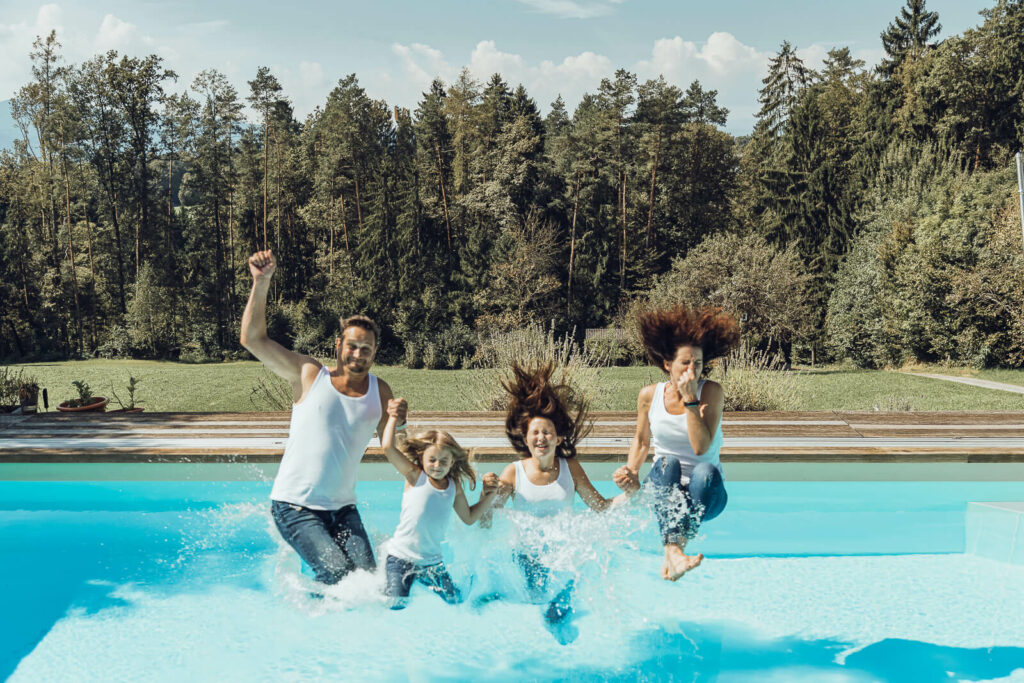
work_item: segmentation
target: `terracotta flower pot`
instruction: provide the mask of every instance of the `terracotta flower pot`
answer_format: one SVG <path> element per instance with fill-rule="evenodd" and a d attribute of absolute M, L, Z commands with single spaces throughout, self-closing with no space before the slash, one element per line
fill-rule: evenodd
<path fill-rule="evenodd" d="M 144 407 L 136 407 L 132 408 L 123 408 L 115 409 L 105 412 L 114 413 L 140 413 L 144 411 Z"/>
<path fill-rule="evenodd" d="M 72 406 L 66 401 L 57 406 L 57 410 L 63 412 L 81 412 L 96 411 L 103 412 L 109 400 L 107 397 L 93 397 L 91 403 L 81 406 Z"/>

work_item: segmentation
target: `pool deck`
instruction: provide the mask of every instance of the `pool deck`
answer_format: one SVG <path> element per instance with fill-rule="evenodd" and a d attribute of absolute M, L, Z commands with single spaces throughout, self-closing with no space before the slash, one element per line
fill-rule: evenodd
<path fill-rule="evenodd" d="M 724 443 L 721 460 L 727 463 L 953 463 L 1024 464 L 1024 412 L 821 412 L 762 412 L 726 413 L 723 419 Z M 0 415 L 0 463 L 278 463 L 283 452 L 288 430 L 289 413 L 210 413 L 66 414 L 53 412 L 26 416 Z M 482 462 L 507 462 L 513 452 L 504 435 L 503 412 L 415 412 L 410 415 L 410 430 L 435 427 L 449 431 Z M 594 428 L 578 449 L 582 460 L 607 463 L 624 461 L 635 427 L 635 412 L 596 412 Z M 384 458 L 375 438 L 367 450 L 364 462 L 381 462 Z"/>

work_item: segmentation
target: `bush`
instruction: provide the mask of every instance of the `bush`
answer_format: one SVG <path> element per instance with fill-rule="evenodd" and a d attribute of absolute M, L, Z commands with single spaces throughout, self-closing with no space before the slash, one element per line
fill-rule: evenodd
<path fill-rule="evenodd" d="M 576 392 L 594 408 L 603 408 L 607 402 L 603 399 L 601 381 L 602 368 L 609 366 L 607 357 L 600 355 L 598 350 L 578 346 L 569 333 L 557 338 L 553 325 L 546 331 L 537 323 L 521 329 L 502 333 L 493 333 L 479 340 L 476 354 L 470 361 L 469 366 L 480 369 L 468 377 L 464 385 L 467 401 L 478 410 L 503 410 L 507 405 L 507 397 L 501 382 L 510 378 L 510 369 L 513 363 L 528 366 L 549 362 L 555 363 L 561 374 L 559 380 L 572 386 Z"/>
<path fill-rule="evenodd" d="M 26 375 L 24 371 L 5 368 L 0 367 L 0 412 L 7 407 L 14 407 L 22 404 L 24 398 L 31 394 L 33 389 L 38 393 L 38 381 L 34 376 Z"/>
<path fill-rule="evenodd" d="M 790 343 L 809 334 L 814 318 L 811 303 L 810 277 L 795 247 L 779 250 L 759 235 L 717 234 L 706 238 L 683 258 L 674 259 L 670 270 L 660 276 L 649 294 L 633 302 L 620 318 L 619 325 L 628 332 L 630 351 L 638 357 L 644 356 L 634 321 L 637 312 L 645 308 L 674 306 L 682 303 L 694 307 L 718 306 L 731 313 L 740 321 L 745 337 L 753 343 L 768 346 Z"/>
<path fill-rule="evenodd" d="M 96 355 L 103 358 L 131 358 L 133 348 L 130 332 L 124 325 L 118 324 L 114 324 L 107 331 L 101 344 L 97 347 Z"/>
<path fill-rule="evenodd" d="M 292 389 L 287 381 L 263 367 L 257 377 L 250 391 L 249 401 L 257 411 L 290 411 L 293 403 Z"/>
<path fill-rule="evenodd" d="M 722 385 L 725 399 L 724 409 L 728 411 L 769 411 L 792 410 L 797 401 L 797 383 L 795 373 L 785 369 L 785 362 L 781 355 L 753 349 L 745 344 L 741 344 L 725 359 L 719 360 L 712 370 L 710 377 Z"/>
<path fill-rule="evenodd" d="M 970 174 L 951 171 L 939 174 L 923 194 L 890 199 L 867 215 L 868 221 L 838 271 L 826 318 L 826 345 L 838 357 L 868 367 L 899 365 L 909 362 L 946 362 L 962 366 L 1021 365 L 1024 360 L 1024 263 L 1012 170 Z"/>

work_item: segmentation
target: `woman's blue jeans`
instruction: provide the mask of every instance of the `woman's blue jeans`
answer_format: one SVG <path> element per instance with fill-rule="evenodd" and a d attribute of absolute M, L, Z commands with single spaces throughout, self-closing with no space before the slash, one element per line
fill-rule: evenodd
<path fill-rule="evenodd" d="M 702 522 L 717 517 L 726 507 L 728 497 L 720 470 L 710 463 L 700 463 L 691 472 L 689 482 L 685 484 L 681 483 L 682 475 L 680 461 L 671 457 L 660 457 L 654 464 L 644 484 L 654 496 L 654 508 L 662 538 L 663 544 L 684 542 L 695 537 Z"/>

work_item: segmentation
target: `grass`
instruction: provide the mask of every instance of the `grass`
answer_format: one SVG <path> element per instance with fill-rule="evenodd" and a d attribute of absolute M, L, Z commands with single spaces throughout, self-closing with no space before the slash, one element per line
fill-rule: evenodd
<path fill-rule="evenodd" d="M 51 411 L 60 402 L 76 395 L 72 380 L 85 380 L 97 395 L 111 396 L 111 388 L 124 398 L 129 375 L 139 379 L 137 398 L 148 411 L 190 411 L 247 412 L 255 409 L 248 396 L 264 370 L 258 362 L 191 364 L 159 361 L 91 360 L 16 365 L 48 389 Z M 1024 410 L 1024 395 L 986 389 L 886 371 L 858 370 L 845 365 L 801 370 L 797 377 L 797 402 L 789 409 L 811 411 L 834 410 L 863 410 L 908 405 L 916 410 Z M 467 374 L 478 371 L 413 370 L 392 366 L 376 366 L 374 370 L 417 410 L 469 410 L 469 401 L 460 388 Z M 663 374 L 650 367 L 609 368 L 602 373 L 606 391 L 594 400 L 594 409 L 635 410 L 637 393 L 644 384 L 661 380 Z M 970 375 L 992 380 L 1024 385 L 1024 371 L 992 370 Z M 958 374 L 945 367 L 942 374 Z"/>

